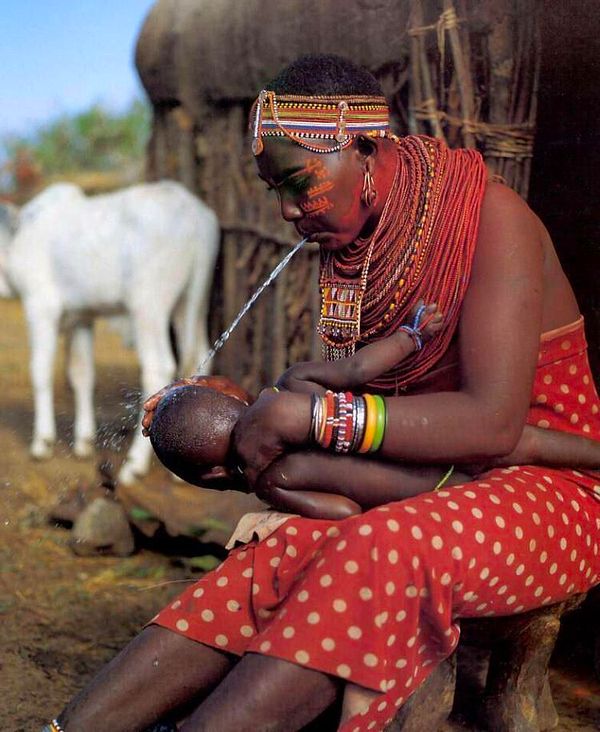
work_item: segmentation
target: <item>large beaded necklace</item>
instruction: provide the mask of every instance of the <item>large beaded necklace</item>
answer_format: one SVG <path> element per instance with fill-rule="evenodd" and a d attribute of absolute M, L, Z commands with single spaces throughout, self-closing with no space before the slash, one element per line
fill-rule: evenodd
<path fill-rule="evenodd" d="M 418 352 L 370 385 L 386 391 L 401 388 L 414 381 L 433 366 L 445 352 L 456 330 L 462 301 L 468 283 L 476 239 L 480 205 L 487 175 L 481 156 L 473 151 L 451 150 L 435 139 L 419 136 L 408 136 L 397 141 L 398 160 L 391 190 L 374 233 L 367 241 L 357 241 L 342 250 L 331 252 L 322 251 L 320 277 L 321 309 L 318 330 L 323 342 L 325 360 L 336 360 L 353 354 L 357 346 L 390 335 L 408 316 L 410 310 L 419 299 L 437 303 L 445 317 L 444 330 Z"/>

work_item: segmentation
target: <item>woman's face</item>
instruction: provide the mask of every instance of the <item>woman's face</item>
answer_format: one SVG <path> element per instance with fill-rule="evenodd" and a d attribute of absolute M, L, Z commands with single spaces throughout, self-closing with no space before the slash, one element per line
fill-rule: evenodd
<path fill-rule="evenodd" d="M 293 222 L 299 234 L 329 250 L 339 249 L 348 245 L 365 232 L 374 212 L 361 202 L 366 157 L 354 145 L 340 152 L 324 153 L 314 153 L 288 140 L 279 138 L 263 138 L 264 150 L 256 159 L 260 178 L 276 191 L 280 204 L 282 217 L 287 221 Z"/>

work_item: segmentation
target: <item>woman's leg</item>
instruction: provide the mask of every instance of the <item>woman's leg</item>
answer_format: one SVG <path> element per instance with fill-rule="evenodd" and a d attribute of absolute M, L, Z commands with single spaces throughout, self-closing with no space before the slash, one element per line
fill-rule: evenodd
<path fill-rule="evenodd" d="M 407 698 L 455 648 L 459 637 L 459 617 L 477 617 L 517 613 L 562 600 L 597 583 L 599 568 L 597 538 L 600 504 L 576 484 L 585 478 L 576 472 L 524 467 L 493 471 L 478 482 L 422 495 L 337 522 L 290 519 L 266 540 L 255 545 L 254 580 L 259 607 L 274 610 L 250 642 L 248 650 L 285 659 L 376 692 L 366 715 L 349 717 L 341 728 L 346 732 L 384 729 Z M 276 599 L 270 597 L 276 585 Z"/>
<path fill-rule="evenodd" d="M 158 626 L 148 626 L 117 656 L 72 700 L 58 718 L 59 723 L 68 732 L 131 732 L 144 729 L 170 712 L 201 698 L 219 683 L 236 661 L 236 657 L 214 649 Z"/>
<path fill-rule="evenodd" d="M 377 697 L 381 695 L 381 693 L 353 683 L 347 683 L 344 690 L 342 712 L 340 722 L 340 727 L 349 719 L 367 710 L 373 700 Z"/>
<path fill-rule="evenodd" d="M 343 682 L 326 674 L 280 659 L 248 653 L 235 667 L 183 725 L 180 732 L 255 732 L 262 729 L 271 732 L 290 732 L 301 729 L 334 702 Z"/>

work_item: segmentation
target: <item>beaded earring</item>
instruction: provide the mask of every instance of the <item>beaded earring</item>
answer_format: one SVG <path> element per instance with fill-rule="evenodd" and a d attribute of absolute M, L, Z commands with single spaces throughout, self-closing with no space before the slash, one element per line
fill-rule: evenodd
<path fill-rule="evenodd" d="M 364 174 L 362 191 L 361 194 L 361 201 L 368 207 L 372 206 L 377 198 L 377 192 L 375 188 L 373 179 L 370 172 L 367 168 Z"/>

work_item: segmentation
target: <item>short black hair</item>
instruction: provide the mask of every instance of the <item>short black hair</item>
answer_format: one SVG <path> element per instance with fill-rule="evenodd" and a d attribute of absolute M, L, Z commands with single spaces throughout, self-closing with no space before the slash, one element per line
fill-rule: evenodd
<path fill-rule="evenodd" d="M 149 430 L 149 436 L 157 457 L 169 469 L 190 482 L 195 482 L 188 476 L 202 471 L 204 467 L 212 467 L 220 464 L 219 458 L 223 459 L 223 447 L 228 445 L 233 428 L 245 406 L 241 401 L 211 388 L 198 385 L 174 387 L 159 401 Z"/>
<path fill-rule="evenodd" d="M 308 96 L 323 95 L 347 95 L 384 96 L 381 86 L 374 76 L 366 69 L 340 56 L 329 54 L 312 54 L 302 56 L 282 70 L 265 88 L 278 94 L 284 94 Z"/>

